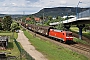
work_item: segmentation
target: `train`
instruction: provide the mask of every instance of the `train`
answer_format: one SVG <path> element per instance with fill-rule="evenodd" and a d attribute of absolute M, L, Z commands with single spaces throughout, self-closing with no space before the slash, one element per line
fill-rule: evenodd
<path fill-rule="evenodd" d="M 72 32 L 68 31 L 60 30 L 58 30 L 51 26 L 40 26 L 33 24 L 29 24 L 21 23 L 21 25 L 30 30 L 37 33 L 50 37 L 58 39 L 63 42 L 64 42 L 64 43 L 73 41 L 73 37 Z"/>

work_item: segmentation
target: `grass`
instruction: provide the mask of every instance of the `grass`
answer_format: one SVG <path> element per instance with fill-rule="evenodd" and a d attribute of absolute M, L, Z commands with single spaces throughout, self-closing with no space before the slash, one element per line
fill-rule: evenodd
<path fill-rule="evenodd" d="M 32 44 L 34 46 L 35 46 L 36 49 L 44 54 L 48 59 L 49 60 L 87 60 L 89 59 L 84 56 L 71 51 L 71 50 L 64 48 L 60 46 L 58 46 L 48 41 L 43 40 L 37 37 L 32 37 L 34 36 L 27 31 L 24 31 L 24 33 L 29 40 Z"/>
<path fill-rule="evenodd" d="M 4 36 L 2 35 L 10 36 L 13 34 L 11 33 L 0 33 L 0 35 L 1 35 Z"/>
<path fill-rule="evenodd" d="M 16 33 L 14 33 L 14 38 L 17 39 L 18 38 L 18 34 Z"/>
<path fill-rule="evenodd" d="M 90 45 L 90 44 L 87 44 L 89 43 L 83 40 L 81 40 L 79 39 L 74 37 L 73 41 L 76 41 L 74 42 L 85 44 Z"/>
<path fill-rule="evenodd" d="M 84 36 L 90 39 L 90 32 L 85 32 L 87 33 L 83 33 Z"/>
<path fill-rule="evenodd" d="M 11 55 L 15 56 L 19 56 L 20 54 L 20 53 L 15 43 L 14 41 L 13 43 L 13 38 L 11 43 L 13 44 L 8 47 L 13 47 L 13 49 L 11 51 L 12 54 Z M 14 34 L 14 38 L 17 39 L 18 35 L 17 33 L 11 33 Z"/>
<path fill-rule="evenodd" d="M 0 30 L 0 33 L 11 33 L 11 31 L 4 31 Z"/>
<path fill-rule="evenodd" d="M 3 50 L 5 51 L 1 50 L 0 52 L 8 52 L 6 53 L 10 52 L 11 54 L 9 55 L 14 56 L 19 56 L 19 51 L 14 41 L 13 42 L 13 38 L 17 38 L 18 36 L 18 34 L 14 32 L 15 33 L 9 32 L 2 32 L 1 31 L 0 36 L 4 36 L 2 35 L 6 36 L 10 36 L 9 43 L 8 41 L 8 46 L 7 50 Z"/>
<path fill-rule="evenodd" d="M 70 27 L 71 30 L 77 32 L 80 30 L 76 27 Z"/>
<path fill-rule="evenodd" d="M 20 54 L 20 53 L 14 41 L 13 43 L 13 49 L 9 50 L 11 49 L 7 50 L 7 51 L 11 52 L 11 56 L 17 56 L 17 58 Z"/>

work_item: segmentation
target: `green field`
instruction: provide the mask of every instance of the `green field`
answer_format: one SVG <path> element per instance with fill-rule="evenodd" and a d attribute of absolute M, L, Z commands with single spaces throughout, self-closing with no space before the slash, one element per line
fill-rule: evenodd
<path fill-rule="evenodd" d="M 24 33 L 29 40 L 32 44 L 34 46 L 35 46 L 36 49 L 41 52 L 46 56 L 47 59 L 48 57 L 48 60 L 87 60 L 89 59 L 84 56 L 71 51 L 71 50 L 65 48 L 61 46 L 58 46 L 48 41 L 43 40 L 37 37 L 32 37 L 34 36 L 27 31 L 24 31 Z"/>
<path fill-rule="evenodd" d="M 80 30 L 76 27 L 70 27 L 71 30 L 77 32 Z"/>
<path fill-rule="evenodd" d="M 16 56 L 17 59 L 16 60 L 27 60 L 27 59 L 31 59 L 31 58 L 33 59 L 31 56 L 28 55 L 28 53 L 22 48 L 21 44 L 19 42 L 17 42 L 19 45 L 18 45 L 14 42 L 14 38 L 17 39 L 18 36 L 18 34 L 14 32 L 13 34 L 12 32 L 2 32 L 0 33 L 0 36 L 9 36 L 10 38 L 9 37 L 8 48 L 6 50 L 0 50 L 0 52 L 12 53 L 11 54 L 6 54 L 7 56 Z M 20 52 L 22 50 L 21 54 L 22 56 L 20 56 Z M 20 47 L 17 46 L 20 46 Z M 21 49 L 19 50 L 19 49 Z M 24 56 L 24 55 L 26 55 Z M 20 47 L 21 47 L 21 48 Z M 21 57 L 21 58 L 20 57 Z"/>
<path fill-rule="evenodd" d="M 6 33 L 8 32 L 2 32 L 1 31 L 0 36 L 9 36 L 10 38 L 8 44 L 8 48 L 7 49 L 3 51 L 4 50 L 0 50 L 0 52 L 3 52 L 12 53 L 8 55 L 13 56 L 19 56 L 19 51 L 13 39 L 13 38 L 17 38 L 18 36 L 18 34 L 14 32 L 15 33 L 10 32 Z"/>

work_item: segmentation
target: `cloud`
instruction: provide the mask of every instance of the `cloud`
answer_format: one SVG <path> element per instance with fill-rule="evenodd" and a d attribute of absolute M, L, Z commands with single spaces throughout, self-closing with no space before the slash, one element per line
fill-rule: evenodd
<path fill-rule="evenodd" d="M 0 2 L 6 1 L 4 0 L 0 0 Z"/>
<path fill-rule="evenodd" d="M 6 7 L 12 7 L 17 6 L 19 5 L 15 3 L 11 3 L 7 4 L 9 3 L 5 3 L 1 6 Z"/>
<path fill-rule="evenodd" d="M 16 3 L 12 3 L 9 5 L 16 6 L 18 5 Z"/>
<path fill-rule="evenodd" d="M 63 0 L 59 2 L 62 4 L 66 4 L 66 1 Z"/>
<path fill-rule="evenodd" d="M 40 9 L 45 8 L 59 7 L 68 7 L 66 6 L 71 7 L 76 7 L 79 1 L 80 0 L 0 0 L 0 13 L 8 13 L 13 14 L 17 13 L 17 14 L 21 13 L 21 15 L 24 10 L 26 13 L 27 14 L 35 13 L 39 11 Z M 81 0 L 82 3 L 79 4 L 79 7 L 89 7 L 90 5 L 90 4 L 89 0 L 85 1 L 86 0 Z"/>
<path fill-rule="evenodd" d="M 32 2 L 32 3 L 40 1 L 38 0 L 25 0 L 28 2 Z"/>

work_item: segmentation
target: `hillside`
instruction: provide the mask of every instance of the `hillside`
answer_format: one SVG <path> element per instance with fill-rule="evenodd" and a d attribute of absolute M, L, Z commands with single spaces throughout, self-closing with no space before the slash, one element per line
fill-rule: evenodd
<path fill-rule="evenodd" d="M 76 7 L 56 7 L 54 8 L 45 8 L 41 10 L 35 14 L 32 15 L 34 15 L 40 17 L 38 16 L 43 16 L 43 12 L 45 16 L 59 16 L 72 15 L 76 15 Z M 86 10 L 90 8 L 78 8 L 78 12 L 81 12 Z"/>
<path fill-rule="evenodd" d="M 20 17 L 18 18 L 25 16 L 30 16 L 28 15 L 17 14 L 0 14 L 0 17 L 3 17 L 8 15 L 12 17 L 13 18 L 17 18 Z"/>

